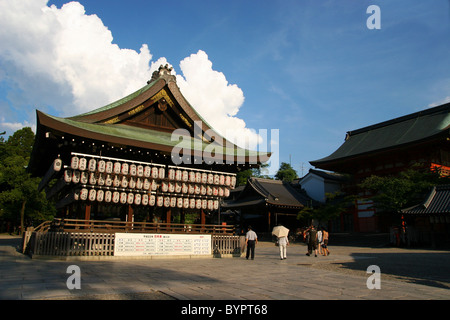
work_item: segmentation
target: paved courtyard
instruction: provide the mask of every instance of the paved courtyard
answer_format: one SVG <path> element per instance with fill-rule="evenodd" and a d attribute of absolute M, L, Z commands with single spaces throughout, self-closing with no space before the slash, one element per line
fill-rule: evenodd
<path fill-rule="evenodd" d="M 68 300 L 85 299 L 110 300 L 297 300 L 448 300 L 450 296 L 450 252 L 441 250 L 407 249 L 384 247 L 366 247 L 346 245 L 330 246 L 331 256 L 306 257 L 306 247 L 302 244 L 294 244 L 288 247 L 288 259 L 279 261 L 278 248 L 268 241 L 257 244 L 255 260 L 247 260 L 243 257 L 235 258 L 155 259 L 114 259 L 94 261 L 71 261 L 32 259 L 16 251 L 21 239 L 8 236 L 0 236 L 0 300 Z M 68 289 L 67 281 L 71 274 L 66 272 L 69 265 L 79 266 L 81 275 L 81 289 Z M 371 275 L 366 272 L 369 265 L 377 265 L 380 269 L 380 289 L 369 289 L 366 282 Z"/>

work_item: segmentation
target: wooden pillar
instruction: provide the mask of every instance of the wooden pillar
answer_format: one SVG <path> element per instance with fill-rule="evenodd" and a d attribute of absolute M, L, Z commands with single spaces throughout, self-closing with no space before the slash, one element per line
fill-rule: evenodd
<path fill-rule="evenodd" d="M 206 218 L 205 213 L 203 209 L 201 209 L 201 222 L 202 226 L 204 226 L 206 222 Z"/>
<path fill-rule="evenodd" d="M 171 230 L 170 229 L 171 217 L 171 209 L 170 206 L 167 210 L 166 208 L 166 215 L 167 231 Z"/>
<path fill-rule="evenodd" d="M 183 208 L 180 208 L 180 223 L 183 224 L 185 223 L 185 213 Z"/>
<path fill-rule="evenodd" d="M 128 229 L 132 229 L 133 227 L 133 217 L 134 211 L 132 205 L 128 205 L 127 221 L 128 223 L 127 222 L 127 227 Z"/>
<path fill-rule="evenodd" d="M 271 229 L 270 231 L 271 221 L 271 213 L 269 209 L 268 211 L 268 230 L 270 233 Z"/>
<path fill-rule="evenodd" d="M 86 220 L 90 220 L 91 206 L 91 204 L 86 204 L 85 209 L 85 215 L 84 219 Z"/>

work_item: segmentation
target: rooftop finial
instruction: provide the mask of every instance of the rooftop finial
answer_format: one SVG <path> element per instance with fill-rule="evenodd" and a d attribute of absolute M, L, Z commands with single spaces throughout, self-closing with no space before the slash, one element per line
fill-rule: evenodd
<path fill-rule="evenodd" d="M 170 80 L 168 79 L 175 81 L 175 76 L 171 74 L 171 72 L 173 69 L 172 67 L 167 64 L 165 65 L 160 65 L 160 66 L 157 71 L 154 71 L 152 75 L 152 77 L 148 82 L 147 80 L 147 84 L 162 77 L 166 78 L 166 80 Z"/>

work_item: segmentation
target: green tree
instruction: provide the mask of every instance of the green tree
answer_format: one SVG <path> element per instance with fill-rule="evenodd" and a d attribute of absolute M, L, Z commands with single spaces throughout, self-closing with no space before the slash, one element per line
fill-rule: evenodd
<path fill-rule="evenodd" d="M 449 177 L 442 177 L 438 170 L 431 171 L 428 169 L 413 168 L 402 172 L 395 176 L 377 176 L 373 175 L 365 179 L 359 186 L 363 190 L 369 191 L 373 194 L 372 198 L 378 211 L 389 213 L 397 213 L 402 209 L 408 206 L 417 204 L 422 201 L 425 195 L 433 185 L 446 184 L 450 183 Z"/>
<path fill-rule="evenodd" d="M 326 222 L 335 218 L 339 217 L 341 213 L 345 212 L 350 206 L 354 204 L 355 197 L 346 195 L 341 192 L 337 192 L 333 193 L 326 193 L 326 202 L 315 206 L 306 206 L 299 211 L 297 217 L 298 220 L 306 219 L 309 220 L 318 220 L 319 225 L 324 222 Z"/>
<path fill-rule="evenodd" d="M 275 177 L 277 180 L 281 180 L 287 182 L 291 182 L 298 177 L 297 173 L 292 167 L 290 164 L 282 162 L 279 169 L 275 175 Z"/>
<path fill-rule="evenodd" d="M 26 170 L 34 141 L 34 134 L 30 128 L 24 128 L 17 131 L 5 142 L 0 140 L 0 218 L 21 226 L 21 231 L 24 231 L 25 221 L 30 223 L 33 221 L 39 222 L 53 217 L 54 213 L 53 206 L 47 201 L 44 192 L 37 192 L 37 188 L 40 180 L 39 178 L 32 178 Z"/>
<path fill-rule="evenodd" d="M 244 170 L 236 174 L 236 184 L 237 186 L 246 185 L 248 178 L 253 177 L 272 179 L 271 177 L 265 174 L 267 170 L 265 169 L 270 165 L 266 164 L 262 164 L 259 168 L 256 168 Z"/>

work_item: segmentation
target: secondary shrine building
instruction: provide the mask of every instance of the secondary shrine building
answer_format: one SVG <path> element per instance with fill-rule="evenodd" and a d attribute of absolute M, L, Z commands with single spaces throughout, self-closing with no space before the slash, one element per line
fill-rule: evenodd
<path fill-rule="evenodd" d="M 268 161 L 270 154 L 240 148 L 224 138 L 207 124 L 183 96 L 176 83 L 175 77 L 167 66 L 161 66 L 144 87 L 124 98 L 105 106 L 83 114 L 66 118 L 56 117 L 37 110 L 37 133 L 28 169 L 33 175 L 43 177 L 38 190 L 45 190 L 48 198 L 54 199 L 59 217 L 91 220 L 118 219 L 125 221 L 176 222 L 184 223 L 187 214 L 201 224 L 216 222 L 220 219 L 217 214 L 221 200 L 229 195 L 236 182 L 236 173 Z"/>
<path fill-rule="evenodd" d="M 450 102 L 442 105 L 352 131 L 347 132 L 344 143 L 334 152 L 327 157 L 310 162 L 314 167 L 334 172 L 348 174 L 351 178 L 345 188 L 351 193 L 364 195 L 362 190 L 357 190 L 357 185 L 364 179 L 372 175 L 384 176 L 393 175 L 418 164 L 425 168 L 439 168 L 442 174 L 450 175 Z M 346 231 L 363 231 L 367 232 L 387 229 L 389 222 L 382 223 L 375 214 L 370 197 L 362 198 L 355 206 L 355 210 L 346 214 L 346 218 L 352 222 L 352 226 Z"/>

